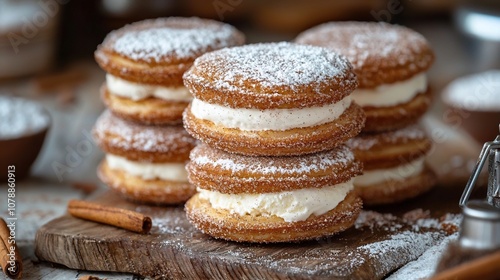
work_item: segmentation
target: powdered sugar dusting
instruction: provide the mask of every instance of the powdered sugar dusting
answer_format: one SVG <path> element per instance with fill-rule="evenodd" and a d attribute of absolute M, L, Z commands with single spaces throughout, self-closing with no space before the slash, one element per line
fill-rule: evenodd
<path fill-rule="evenodd" d="M 372 256 L 377 255 L 386 255 L 393 254 L 399 256 L 392 258 L 393 262 L 388 261 L 381 264 L 386 266 L 389 271 L 394 268 L 402 260 L 397 258 L 404 258 L 405 262 L 417 259 L 421 255 L 429 248 L 435 245 L 443 238 L 442 234 L 435 232 L 416 233 L 409 231 L 406 231 L 393 235 L 389 239 L 359 247 L 358 250 L 364 251 Z"/>
<path fill-rule="evenodd" d="M 402 229 L 403 223 L 398 221 L 403 220 L 405 226 L 410 226 L 411 230 L 417 232 L 430 229 L 444 231 L 450 234 L 456 231 L 462 219 L 462 215 L 452 214 L 447 214 L 440 218 L 439 219 L 430 217 L 430 212 L 419 209 L 415 209 L 415 210 L 408 212 L 401 218 L 389 213 L 382 214 L 378 212 L 365 210 L 361 212 L 356 221 L 354 226 L 356 229 L 367 228 L 371 230 L 375 228 L 380 228 L 390 232 L 396 232 Z"/>
<path fill-rule="evenodd" d="M 159 273 L 166 275 L 177 273 L 185 273 L 189 267 L 182 271 L 178 268 L 180 263 L 189 264 L 193 259 L 198 263 L 211 264 L 200 266 L 195 270 L 200 277 L 219 278 L 230 275 L 241 278 L 271 279 L 283 277 L 304 279 L 382 279 L 395 271 L 391 279 L 416 279 L 425 274 L 430 275 L 438 258 L 432 256 L 441 253 L 448 242 L 453 240 L 456 235 L 443 230 L 442 226 L 435 227 L 436 222 L 447 223 L 459 223 L 460 215 L 447 215 L 440 218 L 431 217 L 430 212 L 418 209 L 401 216 L 370 211 L 363 211 L 356 222 L 357 226 L 342 233 L 321 239 L 298 243 L 266 244 L 255 244 L 231 242 L 214 239 L 202 233 L 189 224 L 182 207 L 139 206 L 132 203 L 130 209 L 152 216 L 153 226 L 149 238 L 152 250 L 159 254 L 170 252 L 164 256 L 176 256 L 174 261 L 160 264 Z M 416 229 L 412 225 L 417 223 L 431 226 L 430 228 L 422 227 Z M 212 267 L 218 267 L 215 275 Z M 151 262 L 159 259 L 152 257 Z"/>
<path fill-rule="evenodd" d="M 413 125 L 394 131 L 385 132 L 373 134 L 365 133 L 361 134 L 356 137 L 349 139 L 346 143 L 351 149 L 356 150 L 361 150 L 366 151 L 377 145 L 389 145 L 397 143 L 406 143 L 414 141 L 423 140 L 427 138 L 425 131 L 418 125 Z"/>
<path fill-rule="evenodd" d="M 226 47 L 243 43 L 243 38 L 236 29 L 229 25 L 207 20 L 196 18 L 168 18 L 141 22 L 127 26 L 122 29 L 110 34 L 108 40 L 115 40 L 113 47 L 114 51 L 130 59 L 157 63 L 163 61 L 168 63 L 171 60 L 191 61 L 200 55 L 206 52 Z M 126 32 L 123 31 L 128 29 L 133 29 Z M 138 30 L 133 30 L 136 26 Z"/>
<path fill-rule="evenodd" d="M 386 270 L 390 271 L 397 267 L 397 263 L 403 258 L 405 263 L 410 262 L 387 279 L 423 279 L 432 275 L 439 260 L 445 248 L 450 241 L 456 239 L 458 235 L 458 227 L 462 219 L 462 215 L 454 214 L 447 214 L 439 219 L 430 217 L 430 213 L 421 209 L 416 209 L 403 215 L 403 219 L 388 213 L 384 214 L 372 211 L 362 211 L 355 225 L 356 229 L 368 228 L 372 231 L 381 228 L 390 233 L 393 232 L 389 239 L 360 246 L 358 250 L 367 252 L 372 256 L 386 256 L 394 253 L 399 257 L 390 258 L 386 261 L 382 263 Z"/>
<path fill-rule="evenodd" d="M 340 168 L 345 167 L 354 162 L 354 155 L 350 149 L 345 146 L 341 146 L 336 149 L 329 151 L 320 153 L 291 157 L 253 157 L 226 153 L 209 148 L 205 145 L 200 145 L 191 152 L 190 158 L 193 164 L 202 166 L 209 165 L 219 169 L 230 171 L 233 174 L 243 171 L 251 173 L 258 173 L 266 175 L 271 174 L 303 174 L 327 170 L 333 166 Z"/>
<path fill-rule="evenodd" d="M 500 92 L 500 70 L 490 70 L 488 71 L 459 78 L 450 83 L 445 89 L 443 93 L 443 100 L 449 105 L 471 111 L 489 111 L 496 112 L 500 111 L 500 100 L 499 96 Z"/>
<path fill-rule="evenodd" d="M 313 43 L 316 45 L 332 48 L 348 57 L 355 68 L 361 68 L 374 57 L 380 58 L 394 65 L 403 65 L 409 63 L 428 63 L 428 61 L 417 61 L 416 55 L 422 53 L 422 49 L 427 46 L 427 41 L 423 36 L 403 26 L 393 25 L 381 22 L 377 23 L 349 22 L 332 22 L 323 24 L 304 32 L 297 37 L 297 41 L 301 43 Z"/>
<path fill-rule="evenodd" d="M 0 96 L 0 140 L 13 139 L 33 134 L 39 132 L 48 127 L 50 120 L 48 113 L 39 105 L 34 102 L 23 99 L 6 96 Z"/>
<path fill-rule="evenodd" d="M 397 271 L 387 278 L 389 280 L 395 280 L 402 279 L 400 280 L 417 279 L 427 279 L 433 276 L 435 272 L 437 265 L 441 259 L 443 254 L 450 243 L 458 239 L 458 232 L 451 235 L 446 237 L 445 237 L 441 243 L 426 250 L 417 260 L 410 262 Z"/>
<path fill-rule="evenodd" d="M 371 87 L 375 85 L 384 83 L 371 76 L 373 75 L 394 75 L 391 73 L 383 73 L 392 69 L 398 69 L 405 68 L 411 76 L 428 68 L 435 59 L 426 40 L 423 36 L 416 32 L 403 26 L 393 25 L 381 22 L 377 23 L 369 22 L 330 22 L 318 26 L 308 30 L 299 35 L 296 40 L 298 43 L 316 45 L 330 48 L 346 56 L 353 65 L 360 80 L 361 87 Z"/>
<path fill-rule="evenodd" d="M 197 83 L 207 84 L 220 90 L 241 90 L 244 94 L 249 82 L 255 89 L 252 94 L 258 93 L 258 89 L 269 94 L 277 87 L 283 86 L 293 90 L 297 87 L 310 84 L 317 86 L 315 94 L 327 94 L 320 90 L 320 83 L 338 78 L 344 83 L 356 83 L 351 71 L 352 67 L 345 57 L 323 48 L 299 45 L 285 42 L 280 43 L 256 44 L 225 49 L 206 54 L 196 60 L 194 66 L 201 69 L 206 68 L 203 73 L 210 73 L 210 77 L 218 77 L 207 81 L 204 75 L 198 75 L 196 71 L 188 71 L 185 76 Z"/>
<path fill-rule="evenodd" d="M 146 152 L 170 152 L 175 151 L 183 153 L 191 149 L 195 146 L 196 142 L 181 126 L 151 126 L 141 125 L 126 121 L 115 116 L 107 109 L 99 118 L 96 123 L 94 128 L 94 132 L 98 141 L 105 139 L 110 142 L 113 146 L 128 150 L 134 150 Z"/>
<path fill-rule="evenodd" d="M 285 272 L 289 275 L 299 276 L 303 278 L 312 277 L 337 278 L 348 279 L 363 276 L 370 279 L 380 279 L 407 263 L 412 261 L 412 267 L 423 265 L 418 263 L 424 260 L 428 266 L 431 252 L 439 251 L 454 237 L 448 238 L 448 233 L 439 227 L 435 227 L 415 229 L 411 225 L 422 219 L 429 221 L 442 221 L 442 223 L 456 221 L 459 215 L 448 215 L 440 219 L 430 218 L 418 218 L 422 215 L 428 215 L 427 211 L 418 209 L 405 215 L 407 219 L 388 214 L 384 214 L 371 211 L 363 211 L 358 219 L 356 229 L 336 236 L 332 236 L 315 242 L 274 246 L 251 245 L 222 242 L 211 239 L 205 241 L 211 243 L 218 249 L 208 253 L 213 260 L 227 261 L 232 264 L 254 265 L 266 271 Z M 416 279 L 402 270 L 403 277 L 394 279 Z M 428 274 L 434 265 L 430 265 L 424 269 Z"/>

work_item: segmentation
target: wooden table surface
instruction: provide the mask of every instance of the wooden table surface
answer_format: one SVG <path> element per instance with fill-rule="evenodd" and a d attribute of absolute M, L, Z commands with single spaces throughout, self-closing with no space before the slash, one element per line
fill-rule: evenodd
<path fill-rule="evenodd" d="M 102 156 L 102 152 L 94 144 L 89 154 L 75 158 L 75 163 L 62 176 L 54 171 L 54 163 L 67 164 L 67 158 L 70 151 L 87 138 L 96 119 L 104 107 L 99 99 L 98 88 L 104 80 L 104 73 L 90 60 L 70 66 L 82 68 L 88 75 L 87 80 L 75 89 L 76 99 L 73 103 L 64 105 L 54 94 L 36 94 L 31 78 L 0 84 L 0 95 L 3 92 L 31 98 L 40 102 L 50 111 L 53 123 L 42 151 L 32 170 L 32 176 L 26 180 L 17 182 L 17 209 L 18 225 L 16 235 L 23 261 L 25 279 L 76 279 L 87 274 L 108 279 L 136 279 L 131 275 L 80 271 L 38 262 L 34 254 L 33 244 L 36 230 L 45 223 L 65 213 L 67 201 L 74 198 L 83 199 L 89 195 L 73 186 L 73 182 L 83 182 L 99 185 L 99 191 L 105 191 L 105 187 L 98 182 L 94 169 Z M 454 78 L 465 73 L 469 63 L 455 31 L 449 26 L 439 23 L 430 23 L 413 26 L 430 40 L 436 52 L 437 60 L 429 75 L 430 83 L 438 90 Z M 462 138 L 461 131 L 445 129 L 451 135 L 449 139 L 461 151 L 463 158 L 457 161 L 452 152 L 448 152 L 438 149 L 434 152 L 431 164 L 441 167 L 443 176 L 457 168 L 462 176 L 458 181 L 463 183 L 463 179 L 469 175 L 463 170 L 473 157 L 477 156 L 479 147 L 476 143 L 471 143 L 469 137 Z M 441 125 L 441 107 L 438 101 L 424 124 L 435 127 Z M 2 201 L 6 194 L 6 183 L 0 183 L 0 197 Z M 5 218 L 7 214 L 1 203 L 0 216 Z M 5 279 L 2 273 L 0 279 Z"/>

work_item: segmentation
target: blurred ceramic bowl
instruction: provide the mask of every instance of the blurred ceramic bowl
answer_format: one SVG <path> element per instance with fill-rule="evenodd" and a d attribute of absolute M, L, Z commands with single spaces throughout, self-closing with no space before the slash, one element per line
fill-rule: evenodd
<path fill-rule="evenodd" d="M 461 34 L 463 34 L 465 45 L 471 60 L 469 67 L 472 72 L 477 72 L 500 67 L 500 2 L 496 0 L 465 0 L 459 2 L 454 13 L 455 23 Z"/>
<path fill-rule="evenodd" d="M 40 105 L 36 102 L 25 99 L 0 95 L 0 178 L 4 184 L 8 177 L 8 170 L 12 170 L 12 166 L 14 166 L 14 173 L 16 180 L 22 179 L 28 175 L 31 167 L 38 155 L 44 142 L 46 134 L 50 126 L 51 121 L 49 113 Z"/>
<path fill-rule="evenodd" d="M 470 75 L 459 78 L 451 82 L 444 90 L 442 96 L 443 102 L 447 105 L 449 114 L 446 114 L 446 118 L 450 121 L 450 125 L 455 126 L 461 126 L 473 137 L 478 141 L 482 143 L 494 140 L 498 134 L 498 127 L 500 123 L 500 70 L 490 70 L 488 71 Z"/>
<path fill-rule="evenodd" d="M 53 64 L 57 42 L 57 33 L 60 5 L 53 1 L 45 1 L 27 0 L 25 1 L 0 1 L 0 80 L 6 80 L 32 74 L 42 72 L 50 68 Z"/>

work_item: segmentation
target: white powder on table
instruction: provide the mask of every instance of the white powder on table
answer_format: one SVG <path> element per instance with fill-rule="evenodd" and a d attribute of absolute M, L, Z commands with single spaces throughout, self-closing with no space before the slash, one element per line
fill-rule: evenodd
<path fill-rule="evenodd" d="M 398 280 L 425 279 L 429 278 L 433 275 L 438 264 L 448 244 L 458 238 L 458 233 L 455 233 L 449 236 L 448 236 L 439 244 L 430 248 L 423 253 L 417 260 L 410 262 L 394 273 L 387 278 L 389 280 Z"/>
<path fill-rule="evenodd" d="M 47 127 L 50 122 L 50 118 L 47 112 L 43 108 L 43 107 L 34 102 L 25 99 L 6 96 L 0 96 L 0 140 L 5 140 L 19 138 L 25 136 L 34 134 L 41 131 Z"/>

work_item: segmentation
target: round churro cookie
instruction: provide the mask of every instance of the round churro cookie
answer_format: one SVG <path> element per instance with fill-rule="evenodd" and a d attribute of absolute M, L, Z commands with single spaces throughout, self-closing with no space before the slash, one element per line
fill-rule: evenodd
<path fill-rule="evenodd" d="M 343 231 L 349 228 L 353 225 L 361 211 L 362 205 L 361 199 L 358 198 L 354 192 L 350 192 L 338 206 L 322 215 L 316 216 L 312 215 L 308 219 L 295 222 L 286 222 L 281 218 L 274 216 L 259 216 L 247 215 L 243 216 L 230 212 L 229 210 L 213 208 L 208 201 L 200 198 L 200 194 L 194 195 L 185 205 L 185 210 L 190 221 L 200 230 L 204 233 L 216 238 L 240 242 L 267 243 L 288 242 L 308 240 L 330 236 Z"/>
<path fill-rule="evenodd" d="M 211 236 L 236 241 L 259 242 L 282 242 L 304 240 L 328 236 L 344 230 L 353 224 L 361 208 L 361 203 L 354 193 L 353 178 L 361 173 L 362 169 L 350 149 L 343 145 L 332 150 L 303 156 L 266 157 L 262 156 L 244 156 L 220 151 L 203 144 L 194 149 L 191 154 L 191 162 L 187 168 L 189 181 L 197 187 L 199 194 L 190 199 L 186 205 L 186 209 L 189 220 L 198 228 Z"/>
<path fill-rule="evenodd" d="M 183 86 L 182 75 L 192 64 L 196 57 L 208 52 L 226 47 L 244 44 L 244 36 L 232 26 L 208 19 L 171 17 L 142 21 L 131 24 L 110 33 L 95 52 L 95 57 L 99 65 L 108 73 L 106 77 L 106 92 L 103 96 L 106 103 L 113 112 L 140 122 L 156 124 L 170 124 L 174 122 L 180 122 L 182 115 L 179 107 L 185 108 L 192 98 L 188 90 Z M 166 112 L 155 112 L 161 110 Z M 127 106 L 132 107 L 127 110 Z M 147 116 L 151 113 L 155 115 Z"/>
<path fill-rule="evenodd" d="M 152 126 L 142 125 L 126 121 L 114 115 L 108 110 L 103 112 L 96 122 L 93 132 L 96 142 L 104 152 L 113 154 L 127 158 L 134 161 L 139 161 L 156 163 L 167 162 L 177 162 L 182 163 L 188 161 L 190 151 L 196 146 L 196 140 L 191 137 L 180 125 L 176 126 Z"/>
<path fill-rule="evenodd" d="M 434 54 L 425 38 L 418 33 L 406 27 L 384 23 L 362 22 L 333 22 L 320 25 L 303 32 L 296 39 L 297 43 L 326 47 L 346 56 L 352 64 L 358 77 L 359 85 L 358 89 L 353 92 L 352 98 L 365 109 L 367 119 L 364 131 L 381 131 L 397 129 L 416 122 L 428 109 L 430 102 L 430 96 L 425 73 L 434 61 Z"/>
<path fill-rule="evenodd" d="M 213 148 L 205 144 L 200 144 L 190 152 L 190 161 L 187 166 L 190 182 L 201 188 L 228 194 L 248 193 L 252 194 L 286 191 L 290 191 L 307 188 L 316 188 L 343 183 L 362 173 L 362 166 L 359 161 L 355 160 L 354 156 L 350 149 L 344 145 L 332 150 L 300 156 L 282 157 L 247 156 L 229 153 Z"/>
<path fill-rule="evenodd" d="M 363 200 L 363 204 L 368 206 L 388 204 L 396 203 L 420 196 L 433 188 L 437 182 L 437 178 L 434 172 L 425 165 L 420 169 L 418 161 L 407 165 L 402 165 L 389 171 L 386 171 L 384 180 L 374 181 L 365 185 L 356 184 L 356 192 Z M 409 175 L 410 170 L 420 170 L 419 172 Z"/>
<path fill-rule="evenodd" d="M 114 114 L 129 121 L 152 125 L 178 125 L 182 123 L 182 119 L 180 117 L 187 106 L 188 106 L 189 102 L 180 101 L 176 102 L 166 100 L 158 98 L 149 98 L 136 101 L 110 93 L 106 85 L 101 86 L 101 98 L 104 103 Z"/>
<path fill-rule="evenodd" d="M 97 143 L 106 154 L 106 157 L 99 166 L 98 173 L 101 180 L 113 189 L 121 193 L 126 197 L 133 200 L 147 203 L 164 204 L 182 203 L 195 193 L 195 188 L 188 183 L 185 165 L 189 158 L 189 153 L 196 143 L 181 126 L 169 126 L 161 127 L 140 125 L 135 123 L 131 123 L 114 116 L 109 111 L 105 111 L 96 122 L 94 129 L 94 137 Z"/>
<path fill-rule="evenodd" d="M 142 164 L 130 165 L 134 167 L 140 166 L 151 169 L 157 168 L 156 174 L 172 174 L 172 176 L 163 175 L 162 178 L 150 175 L 130 173 L 126 167 L 126 164 L 110 164 L 110 158 L 116 159 L 113 155 L 108 154 L 98 167 L 98 177 L 108 186 L 112 189 L 121 194 L 127 199 L 141 203 L 156 204 L 160 205 L 169 204 L 178 204 L 186 201 L 196 193 L 196 188 L 185 180 L 186 175 L 183 170 L 184 164 L 158 164 L 152 167 Z M 160 169 L 171 170 L 167 173 L 160 171 Z"/>
<path fill-rule="evenodd" d="M 200 140 L 225 151 L 250 155 L 270 155 L 274 156 L 307 154 L 331 149 L 341 144 L 361 131 L 365 117 L 359 106 L 351 102 L 350 93 L 356 88 L 357 82 L 351 66 L 345 58 L 323 48 L 287 43 L 268 43 L 229 48 L 206 54 L 198 58 L 191 69 L 184 74 L 184 82 L 195 97 L 184 113 L 184 124 L 189 133 Z"/>
<path fill-rule="evenodd" d="M 431 189 L 436 184 L 436 176 L 425 164 L 425 157 L 432 145 L 430 140 L 422 129 L 415 125 L 406 128 L 394 131 L 373 134 L 363 133 L 354 138 L 349 140 L 347 144 L 354 152 L 359 160 L 363 162 L 364 166 L 364 174 L 355 178 L 354 183 L 356 191 L 364 201 L 364 204 L 369 205 L 393 203 L 415 197 Z"/>

